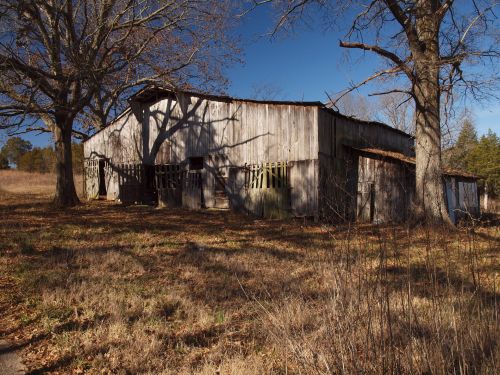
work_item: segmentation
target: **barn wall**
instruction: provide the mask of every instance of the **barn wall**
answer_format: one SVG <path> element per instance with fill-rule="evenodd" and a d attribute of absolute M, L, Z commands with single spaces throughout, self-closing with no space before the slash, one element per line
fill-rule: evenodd
<path fill-rule="evenodd" d="M 84 156 L 87 158 L 91 157 L 112 159 L 115 163 L 136 162 L 140 162 L 142 152 L 141 129 L 142 125 L 138 121 L 136 116 L 130 111 L 121 117 L 104 129 L 97 133 L 84 143 Z"/>
<path fill-rule="evenodd" d="M 412 154 L 413 140 L 407 135 L 380 124 L 357 121 L 343 117 L 324 109 L 320 109 L 318 114 L 319 164 L 319 177 L 320 181 L 319 194 L 319 207 L 324 217 L 335 221 L 344 220 L 354 220 L 357 216 L 357 206 L 359 162 L 358 155 L 352 152 L 351 147 L 362 148 L 374 148 L 395 151 L 408 155 Z"/>
<path fill-rule="evenodd" d="M 461 210 L 474 216 L 478 216 L 480 211 L 479 202 L 478 196 L 477 185 L 476 181 L 462 179 L 458 178 L 459 182 L 459 201 Z"/>
<path fill-rule="evenodd" d="M 317 106 L 258 103 L 234 100 L 213 100 L 179 93 L 175 99 L 164 98 L 149 104 L 134 103 L 134 113 L 124 117 L 90 139 L 85 145 L 86 157 L 106 156 L 114 162 L 142 163 L 150 165 L 172 163 L 187 169 L 190 157 L 203 157 L 204 167 L 202 174 L 204 203 L 208 208 L 216 205 L 216 198 L 213 193 L 217 178 L 228 179 L 231 168 L 233 182 L 226 185 L 239 187 L 227 192 L 236 208 L 245 208 L 245 188 L 240 186 L 244 176 L 244 166 L 271 162 L 290 162 L 291 196 L 291 209 L 295 215 L 315 215 L 317 206 L 318 144 L 317 120 L 318 110 Z M 108 198 L 117 198 L 118 187 L 110 174 Z"/>
<path fill-rule="evenodd" d="M 444 186 L 448 211 L 451 221 L 455 223 L 464 218 L 479 216 L 480 210 L 477 187 L 477 181 L 473 179 L 456 176 L 445 176 L 444 181 Z"/>
<path fill-rule="evenodd" d="M 128 111 L 115 121 L 89 139 L 84 144 L 84 157 L 87 159 L 106 159 L 105 178 L 106 190 L 108 199 L 115 199 L 119 198 L 119 172 L 115 166 L 119 163 L 132 163 L 136 164 L 141 163 L 142 157 L 142 125 L 138 119 L 138 115 L 131 111 Z M 96 182 L 86 181 L 87 186 Z"/>
<path fill-rule="evenodd" d="M 319 166 L 318 170 L 319 182 L 318 196 L 319 206 L 319 215 L 326 220 L 336 222 L 351 219 L 356 207 L 351 206 L 355 203 L 355 182 L 357 178 L 357 160 L 351 159 L 345 160 L 328 156 L 324 154 L 319 154 Z"/>
<path fill-rule="evenodd" d="M 414 143 L 412 138 L 406 134 L 381 124 L 359 121 L 341 116 L 325 109 L 320 109 L 318 129 L 319 135 L 319 153 L 337 158 L 346 159 L 350 157 L 347 146 L 359 148 L 375 148 L 399 152 L 408 155 L 412 155 Z"/>
<path fill-rule="evenodd" d="M 145 122 L 150 124 L 144 134 L 144 145 L 148 145 L 144 160 L 149 163 L 154 163 L 159 145 L 169 142 L 170 162 L 183 165 L 187 164 L 190 157 L 204 157 L 203 186 L 207 188 L 204 194 L 205 206 L 210 207 L 217 205 L 213 192 L 217 177 L 228 178 L 232 168 L 232 181 L 226 181 L 228 188 L 235 187 L 233 191 L 227 191 L 235 208 L 248 208 L 246 196 L 247 192 L 238 182 L 244 179 L 242 166 L 272 162 L 295 162 L 290 164 L 291 194 L 291 210 L 294 215 L 314 215 L 317 207 L 318 142 L 317 123 L 318 108 L 313 106 L 257 103 L 241 101 L 218 101 L 185 95 L 178 95 L 179 100 L 163 99 L 149 106 L 144 111 Z"/>
<path fill-rule="evenodd" d="M 406 220 L 410 211 L 411 202 L 414 194 L 414 172 L 406 165 L 399 161 L 391 159 L 384 159 L 360 155 L 358 159 L 358 175 L 356 205 L 356 212 L 357 220 L 361 222 L 372 222 L 376 223 L 399 222 Z"/>
<path fill-rule="evenodd" d="M 215 101 L 182 94 L 178 102 L 172 99 L 163 99 L 144 108 L 144 118 L 149 127 L 144 130 L 144 145 L 148 144 L 144 157 L 145 162 L 154 163 L 155 153 L 161 143 L 168 140 L 171 144 L 171 161 L 175 163 L 185 162 L 189 157 L 223 154 L 227 156 L 227 166 L 250 164 L 274 161 L 292 161 L 317 159 L 318 147 L 317 120 L 318 108 L 314 106 L 257 103 L 240 101 Z"/>

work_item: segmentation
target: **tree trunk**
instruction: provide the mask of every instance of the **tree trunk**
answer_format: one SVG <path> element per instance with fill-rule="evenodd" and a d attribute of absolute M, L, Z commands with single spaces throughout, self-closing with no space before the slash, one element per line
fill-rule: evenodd
<path fill-rule="evenodd" d="M 416 23 L 418 37 L 418 45 L 414 45 L 412 49 L 415 57 L 415 79 L 413 83 L 413 92 L 416 104 L 416 131 L 415 140 L 416 162 L 416 218 L 429 223 L 451 224 L 446 205 L 443 184 L 441 152 L 440 103 L 440 91 L 439 76 L 440 72 L 439 21 L 436 16 L 436 8 L 440 2 L 430 0 L 420 2 L 417 12 Z"/>
<path fill-rule="evenodd" d="M 55 147 L 56 167 L 56 174 L 57 178 L 56 185 L 56 191 L 54 199 L 54 204 L 59 207 L 69 207 L 74 206 L 80 203 L 76 192 L 73 175 L 71 140 L 72 132 L 73 118 L 63 115 L 56 116 L 56 126 L 54 132 Z"/>
<path fill-rule="evenodd" d="M 423 77 L 423 81 L 418 86 L 417 91 L 415 152 L 416 150 L 416 213 L 418 218 L 428 222 L 450 223 L 445 201 L 442 172 L 441 149 L 441 138 L 439 104 L 439 88 L 436 89 L 436 85 L 431 83 Z M 423 75 L 419 75 L 420 80 Z"/>

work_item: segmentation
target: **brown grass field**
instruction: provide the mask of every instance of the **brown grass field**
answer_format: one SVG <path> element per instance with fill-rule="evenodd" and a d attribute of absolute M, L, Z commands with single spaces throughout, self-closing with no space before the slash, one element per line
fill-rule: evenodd
<path fill-rule="evenodd" d="M 31 373 L 152 374 L 499 374 L 500 335 L 498 309 L 500 234 L 498 227 L 478 224 L 451 231 L 384 226 L 359 226 L 335 227 L 301 221 L 267 221 L 221 211 L 193 211 L 135 206 L 126 207 L 110 202 L 91 202 L 66 211 L 50 208 L 54 176 L 22 174 L 14 171 L 0 172 L 0 337 L 12 341 Z"/>

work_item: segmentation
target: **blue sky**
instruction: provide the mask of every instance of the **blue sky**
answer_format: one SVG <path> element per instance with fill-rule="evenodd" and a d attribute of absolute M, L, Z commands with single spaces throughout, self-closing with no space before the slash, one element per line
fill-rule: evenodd
<path fill-rule="evenodd" d="M 241 26 L 241 32 L 245 37 L 244 64 L 229 69 L 230 84 L 229 93 L 237 97 L 251 97 L 255 91 L 254 87 L 269 85 L 279 90 L 279 99 L 302 100 L 319 100 L 324 102 L 329 100 L 324 91 L 335 94 L 349 87 L 350 83 L 362 81 L 374 73 L 381 62 L 373 53 L 347 52 L 338 45 L 343 33 L 331 29 L 326 30 L 319 19 L 317 24 L 308 28 L 302 28 L 291 35 L 277 37 L 273 39 L 266 35 L 272 27 L 273 23 L 266 9 L 262 9 L 245 18 Z M 500 102 L 488 102 L 481 105 L 477 103 L 466 103 L 472 111 L 479 136 L 491 129 L 497 133 L 500 133 Z M 373 92 L 373 86 L 367 86 L 358 91 L 362 96 Z"/>
<path fill-rule="evenodd" d="M 345 50 L 338 47 L 338 41 L 343 36 L 341 32 L 330 30 L 325 31 L 319 19 L 316 25 L 301 29 L 290 35 L 279 35 L 273 39 L 266 35 L 272 27 L 273 22 L 269 14 L 272 8 L 262 7 L 246 15 L 240 25 L 238 31 L 242 38 L 243 63 L 231 67 L 226 73 L 231 82 L 227 93 L 234 97 L 248 98 L 253 97 L 259 88 L 269 87 L 274 88 L 277 93 L 276 99 L 304 100 L 314 100 L 327 101 L 326 91 L 334 94 L 348 87 L 351 82 L 357 82 L 366 78 L 380 65 L 380 61 L 371 53 L 352 53 L 348 56 Z M 476 103 L 470 103 L 479 135 L 484 134 L 489 128 L 498 133 L 500 132 L 500 103 L 490 102 L 481 106 Z M 24 136 L 36 146 L 44 146 L 52 143 L 50 134 Z M 370 92 L 369 88 L 364 88 L 358 92 L 365 95 Z"/>
<path fill-rule="evenodd" d="M 326 100 L 325 90 L 329 91 L 340 91 L 342 86 L 348 85 L 349 80 L 369 73 L 368 65 L 358 66 L 354 74 L 351 68 L 347 65 L 345 52 L 338 45 L 339 35 L 332 32 L 324 32 L 320 24 L 315 29 L 303 28 L 287 35 L 280 34 L 272 39 L 268 34 L 274 24 L 266 9 L 262 8 L 246 16 L 240 27 L 244 45 L 244 64 L 235 66 L 228 71 L 231 82 L 230 94 L 237 96 L 250 96 L 254 91 L 253 86 L 270 85 L 282 90 L 281 98 L 299 100 Z"/>

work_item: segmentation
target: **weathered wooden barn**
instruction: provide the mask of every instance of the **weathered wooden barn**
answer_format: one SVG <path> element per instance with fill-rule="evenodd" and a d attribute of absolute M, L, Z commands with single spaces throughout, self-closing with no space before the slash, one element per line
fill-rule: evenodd
<path fill-rule="evenodd" d="M 404 221 L 412 209 L 412 203 L 415 192 L 415 159 L 411 156 L 396 152 L 370 148 L 354 148 L 354 154 L 358 161 L 357 176 L 353 177 L 358 182 L 357 197 L 357 217 L 358 221 L 381 223 L 391 221 Z M 480 213 L 479 197 L 477 189 L 477 176 L 450 169 L 446 167 L 443 172 L 443 186 L 449 215 L 451 220 L 455 223 L 459 220 L 468 216 L 477 217 Z"/>
<path fill-rule="evenodd" d="M 188 92 L 177 92 L 156 88 L 147 88 L 130 97 L 130 107 L 105 128 L 84 142 L 85 170 L 85 191 L 89 199 L 101 198 L 114 199 L 127 203 L 139 202 L 193 208 L 231 208 L 266 217 L 300 216 L 325 217 L 335 220 L 355 219 L 379 222 L 404 220 L 410 207 L 411 191 L 414 181 L 409 164 L 400 158 L 411 158 L 413 151 L 413 138 L 405 133 L 381 123 L 360 121 L 342 115 L 316 102 L 264 101 L 239 99 Z M 384 156 L 379 152 L 389 152 L 401 159 Z M 474 176 L 463 176 L 474 185 Z M 460 185 L 449 182 L 450 190 Z M 460 201 L 460 191 L 453 196 Z"/>

